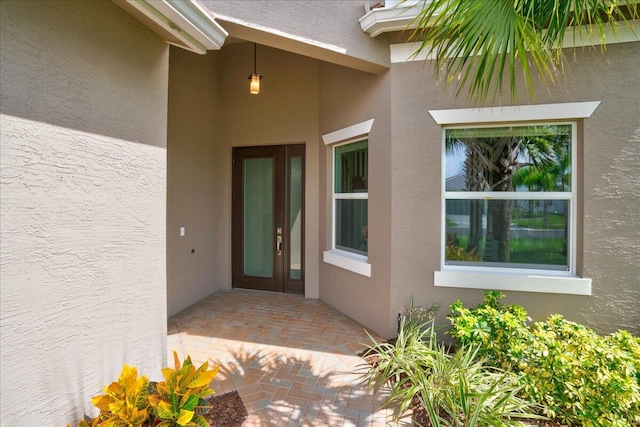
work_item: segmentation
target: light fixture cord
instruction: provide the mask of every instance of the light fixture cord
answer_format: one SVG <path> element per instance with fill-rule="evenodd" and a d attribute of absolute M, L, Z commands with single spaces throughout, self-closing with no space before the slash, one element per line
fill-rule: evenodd
<path fill-rule="evenodd" d="M 254 43 L 254 74 L 257 74 L 257 57 L 256 53 L 257 49 L 257 45 L 258 44 Z"/>

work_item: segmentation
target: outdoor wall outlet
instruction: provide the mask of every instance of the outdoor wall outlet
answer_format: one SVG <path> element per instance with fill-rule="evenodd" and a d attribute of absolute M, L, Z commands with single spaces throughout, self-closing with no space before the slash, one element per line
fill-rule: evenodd
<path fill-rule="evenodd" d="M 183 236 L 185 236 L 185 227 L 180 227 L 180 234 L 181 238 Z"/>

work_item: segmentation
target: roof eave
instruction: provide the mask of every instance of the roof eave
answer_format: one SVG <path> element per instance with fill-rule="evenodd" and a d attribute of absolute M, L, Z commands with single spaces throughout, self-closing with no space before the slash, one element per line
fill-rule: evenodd
<path fill-rule="evenodd" d="M 199 54 L 204 54 L 209 50 L 217 50 L 221 48 L 228 34 L 226 30 L 215 21 L 213 17 L 194 0 L 112 0 L 117 4 L 159 35 L 169 43 Z"/>

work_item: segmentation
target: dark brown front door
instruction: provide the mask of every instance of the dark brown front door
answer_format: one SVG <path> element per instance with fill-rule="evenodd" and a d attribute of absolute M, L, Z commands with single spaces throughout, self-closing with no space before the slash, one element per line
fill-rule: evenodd
<path fill-rule="evenodd" d="M 233 149 L 233 228 L 232 232 L 233 256 L 233 287 L 292 293 L 304 293 L 304 145 L 281 146 L 244 147 Z"/>

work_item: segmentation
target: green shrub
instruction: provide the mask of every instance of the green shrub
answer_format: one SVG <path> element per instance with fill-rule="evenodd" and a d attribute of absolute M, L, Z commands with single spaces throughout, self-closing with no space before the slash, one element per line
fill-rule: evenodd
<path fill-rule="evenodd" d="M 522 371 L 526 376 L 525 392 L 530 396 L 543 404 L 547 414 L 569 424 L 589 426 L 631 426 L 633 422 L 640 422 L 640 386 L 638 382 L 638 360 L 630 350 L 638 354 L 640 347 L 640 339 L 629 339 L 627 351 L 618 345 L 617 338 L 626 333 L 619 332 L 616 336 L 601 337 L 585 326 L 568 321 L 559 315 L 553 315 L 546 321 L 535 324 L 532 334 L 533 338 L 529 361 Z"/>
<path fill-rule="evenodd" d="M 451 355 L 443 345 L 437 343 L 433 319 L 422 323 L 416 319 L 425 317 L 406 315 L 401 318 L 398 338 L 394 344 L 374 342 L 365 355 L 373 355 L 376 360 L 363 376 L 370 386 L 389 385 L 392 389 L 386 404 L 398 404 L 397 416 L 404 414 L 412 405 L 417 398 L 428 412 L 432 426 L 470 427 L 477 426 L 521 426 L 519 419 L 537 417 L 531 412 L 532 404 L 517 395 L 521 387 L 516 375 L 485 366 L 484 359 L 477 357 L 477 349 L 463 347 Z M 415 314 L 416 310 L 407 310 Z"/>
<path fill-rule="evenodd" d="M 528 348 L 531 336 L 527 323 L 528 319 L 527 313 L 523 307 L 518 305 L 502 305 L 499 300 L 505 296 L 497 291 L 487 291 L 484 298 L 484 302 L 474 309 L 464 308 L 461 301 L 457 301 L 450 306 L 451 313 L 449 317 L 453 327 L 447 332 L 453 337 L 458 339 L 462 345 L 475 345 L 480 347 L 480 354 L 488 359 L 491 364 L 506 370 L 514 370 L 521 362 L 524 356 L 525 349 Z"/>
<path fill-rule="evenodd" d="M 620 331 L 603 338 L 589 328 L 566 320 L 561 315 L 553 315 L 547 321 L 536 323 L 532 329 L 528 329 L 525 310 L 519 306 L 505 306 L 499 303 L 502 293 L 491 291 L 486 293 L 484 303 L 473 309 L 465 309 L 459 300 L 451 306 L 451 336 L 458 338 L 463 345 L 479 345 L 482 353 L 490 363 L 521 374 L 524 397 L 531 399 L 542 405 L 544 414 L 567 425 L 594 426 L 631 426 L 640 421 L 640 338 L 634 337 L 626 331 Z"/>

